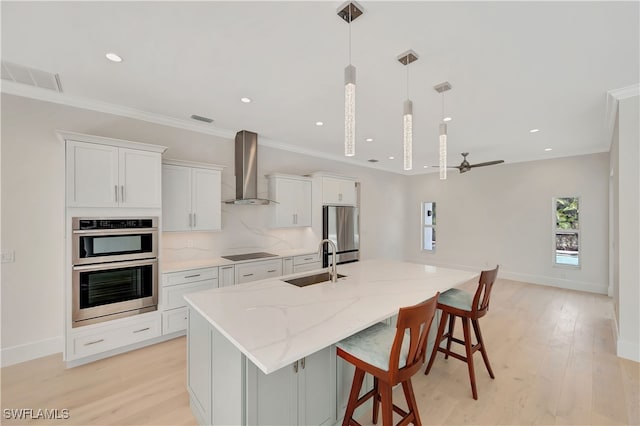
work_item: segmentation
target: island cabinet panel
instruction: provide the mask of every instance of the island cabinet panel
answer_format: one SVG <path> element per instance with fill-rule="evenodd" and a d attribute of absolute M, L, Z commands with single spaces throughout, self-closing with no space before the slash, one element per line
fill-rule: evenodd
<path fill-rule="evenodd" d="M 212 392 L 212 328 L 208 321 L 198 314 L 193 309 L 189 309 L 188 327 L 187 358 L 188 363 L 187 386 L 190 399 L 190 406 L 199 424 L 211 424 Z"/>
<path fill-rule="evenodd" d="M 254 425 L 274 424 L 283 425 L 312 425 L 333 424 L 335 417 L 335 369 L 335 347 L 328 347 L 270 374 L 266 375 L 250 362 L 247 363 L 247 424 Z"/>

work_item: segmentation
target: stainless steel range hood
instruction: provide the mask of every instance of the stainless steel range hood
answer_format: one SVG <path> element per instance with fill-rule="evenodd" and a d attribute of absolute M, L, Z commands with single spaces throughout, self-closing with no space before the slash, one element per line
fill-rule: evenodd
<path fill-rule="evenodd" d="M 258 198 L 257 191 L 258 134 L 243 129 L 237 133 L 235 139 L 235 166 L 236 188 L 236 199 L 224 201 L 227 204 L 246 204 L 259 205 L 276 204 L 274 201 Z"/>

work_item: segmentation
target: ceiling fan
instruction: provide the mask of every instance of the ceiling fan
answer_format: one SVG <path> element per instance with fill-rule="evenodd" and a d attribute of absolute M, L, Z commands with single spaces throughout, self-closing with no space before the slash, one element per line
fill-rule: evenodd
<path fill-rule="evenodd" d="M 494 165 L 499 164 L 504 162 L 504 160 L 498 160 L 480 163 L 474 164 L 470 164 L 467 160 L 468 152 L 460 154 L 464 157 L 462 163 L 458 166 L 450 166 L 446 168 L 452 168 L 459 169 L 460 173 L 464 173 L 476 167 L 480 167 Z M 432 166 L 435 167 L 440 167 L 438 166 Z"/>

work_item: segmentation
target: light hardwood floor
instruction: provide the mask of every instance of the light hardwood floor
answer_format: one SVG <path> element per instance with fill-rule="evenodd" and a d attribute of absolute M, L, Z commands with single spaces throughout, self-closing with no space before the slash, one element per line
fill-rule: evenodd
<path fill-rule="evenodd" d="M 440 353 L 429 376 L 417 373 L 413 382 L 423 424 L 447 424 L 518 425 L 522 424 L 563 425 L 640 424 L 640 364 L 615 357 L 612 325 L 612 303 L 608 297 L 498 279 L 494 287 L 489 314 L 479 321 L 496 378 L 489 379 L 479 354 L 475 356 L 479 401 L 472 400 L 466 364 L 454 359 L 445 360 Z M 47 421 L 42 420 L 18 421 L 2 419 L 1 424 L 33 424 L 192 425 L 196 423 L 189 409 L 186 388 L 186 360 L 185 337 L 71 369 L 65 369 L 59 354 L 1 369 L 1 408 L 67 408 L 71 417 L 67 420 Z M 403 406 L 401 389 L 396 389 L 393 400 Z"/>

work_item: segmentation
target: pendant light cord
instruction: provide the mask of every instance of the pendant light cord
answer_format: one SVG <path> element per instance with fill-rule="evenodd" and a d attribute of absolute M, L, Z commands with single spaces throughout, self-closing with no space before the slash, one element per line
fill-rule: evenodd
<path fill-rule="evenodd" d="M 407 85 L 406 89 L 407 95 L 407 99 L 409 99 L 409 64 L 410 66 L 409 62 L 406 66 L 407 79 L 406 77 Z M 407 60 L 408 62 L 408 59 Z"/>
<path fill-rule="evenodd" d="M 348 54 L 348 60 L 350 66 L 351 64 L 351 32 L 352 12 L 352 6 L 350 5 L 348 6 L 349 10 L 349 14 L 348 37 L 349 41 Z"/>
<path fill-rule="evenodd" d="M 444 91 L 442 91 L 442 120 L 444 123 Z"/>

